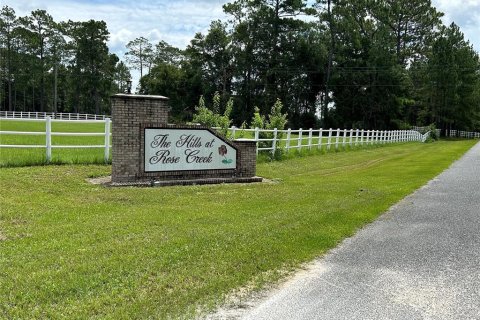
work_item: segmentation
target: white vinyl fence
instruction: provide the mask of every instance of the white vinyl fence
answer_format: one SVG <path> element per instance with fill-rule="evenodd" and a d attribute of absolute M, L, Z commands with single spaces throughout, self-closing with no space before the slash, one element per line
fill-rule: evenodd
<path fill-rule="evenodd" d="M 451 137 L 458 137 L 470 139 L 479 139 L 480 137 L 480 132 L 471 132 L 454 130 L 450 130 L 448 136 Z"/>
<path fill-rule="evenodd" d="M 31 119 L 45 119 L 50 116 L 52 119 L 69 120 L 104 120 L 109 116 L 92 114 L 68 113 L 64 113 L 42 112 L 34 112 L 12 111 L 0 111 L 0 118 Z"/>
<path fill-rule="evenodd" d="M 249 139 L 242 139 L 257 141 L 257 155 L 259 151 L 270 151 L 274 155 L 277 149 L 284 149 L 288 152 L 291 148 L 299 150 L 315 148 L 329 150 L 356 146 L 377 145 L 390 143 L 409 142 L 425 142 L 430 133 L 422 134 L 414 130 L 400 130 L 388 131 L 356 129 L 310 129 L 306 130 L 302 129 L 294 130 L 290 129 L 284 130 L 271 129 L 271 130 L 255 128 L 256 129 L 240 129 L 233 127 L 228 130 L 234 140 L 238 135 L 244 136 L 246 132 L 253 132 L 254 137 Z M 238 133 L 243 131 L 243 134 Z"/>
<path fill-rule="evenodd" d="M 109 156 L 110 150 L 111 122 L 110 118 L 106 118 L 103 120 L 68 120 L 52 119 L 49 115 L 44 119 L 17 119 L 5 118 L 1 121 L 15 120 L 16 121 L 36 121 L 45 122 L 45 132 L 32 132 L 10 131 L 0 131 L 0 135 L 19 135 L 40 136 L 44 136 L 46 137 L 44 145 L 0 145 L 0 148 L 46 148 L 46 158 L 47 162 L 51 162 L 52 153 L 52 149 L 61 148 L 67 149 L 68 148 L 104 148 L 104 156 L 105 162 L 108 162 L 110 155 Z M 93 123 L 104 123 L 104 132 L 85 133 L 85 132 L 80 133 L 64 132 L 52 132 L 52 122 L 70 122 Z M 104 145 L 52 145 L 52 136 L 104 136 Z"/>
<path fill-rule="evenodd" d="M 414 130 L 401 130 L 391 131 L 348 129 L 310 129 L 306 130 L 300 129 L 296 130 L 258 129 L 241 129 L 232 126 L 229 130 L 229 136 L 235 139 L 252 140 L 257 142 L 257 151 L 268 151 L 275 155 L 276 149 L 283 149 L 287 152 L 292 149 L 300 150 L 316 148 L 320 150 L 327 150 L 361 146 L 406 142 L 424 142 L 428 137 L 430 133 L 422 134 Z M 1 135 L 34 135 L 45 136 L 45 144 L 39 145 L 0 145 L 0 148 L 45 148 L 47 162 L 51 160 L 52 154 L 52 149 L 61 148 L 104 148 L 105 163 L 109 161 L 110 155 L 111 120 L 107 117 L 103 120 L 69 120 L 53 119 L 48 115 L 45 119 L 33 119 L 3 118 L 2 121 L 37 121 L 46 123 L 44 132 L 0 131 Z M 56 132 L 52 131 L 52 122 L 104 123 L 104 132 L 86 133 Z M 105 142 L 101 145 L 52 145 L 52 136 L 103 136 Z M 242 138 L 246 135 L 250 135 L 250 138 Z"/>

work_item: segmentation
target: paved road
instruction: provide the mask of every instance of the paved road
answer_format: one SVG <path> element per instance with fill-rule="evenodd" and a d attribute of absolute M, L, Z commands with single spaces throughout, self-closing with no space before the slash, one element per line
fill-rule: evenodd
<path fill-rule="evenodd" d="M 480 319 L 480 142 L 462 158 L 430 183 L 402 201 L 379 219 L 323 258 L 314 263 L 309 270 L 301 273 L 246 311 L 236 315 L 246 319 L 349 319 Z"/>

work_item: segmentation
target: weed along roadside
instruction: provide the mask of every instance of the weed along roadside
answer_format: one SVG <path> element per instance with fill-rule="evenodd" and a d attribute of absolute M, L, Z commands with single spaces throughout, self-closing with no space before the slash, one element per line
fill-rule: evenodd
<path fill-rule="evenodd" d="M 0 168 L 1 213 L 0 226 L 0 315 L 4 318 L 152 318 L 191 318 L 212 310 L 240 288 L 255 290 L 280 279 L 284 274 L 326 252 L 365 224 L 370 222 L 396 202 L 441 172 L 473 145 L 475 141 L 440 141 L 430 144 L 405 144 L 339 153 L 329 153 L 258 164 L 257 175 L 281 181 L 280 183 L 213 185 L 159 188 L 106 188 L 88 183 L 84 179 L 110 175 L 110 165 L 76 165 Z"/>

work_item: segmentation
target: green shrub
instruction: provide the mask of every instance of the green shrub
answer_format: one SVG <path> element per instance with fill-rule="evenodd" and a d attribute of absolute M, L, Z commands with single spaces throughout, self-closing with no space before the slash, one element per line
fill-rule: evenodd
<path fill-rule="evenodd" d="M 271 159 L 280 159 L 283 155 L 283 150 L 278 149 L 280 142 L 278 139 L 283 139 L 283 132 L 279 131 L 284 129 L 287 122 L 287 114 L 282 114 L 283 105 L 280 99 L 277 99 L 275 103 L 271 108 L 271 112 L 268 116 L 268 122 L 265 117 L 266 116 L 261 115 L 258 107 L 255 107 L 255 111 L 251 123 L 251 128 L 267 129 L 271 130 L 278 129 L 277 134 L 276 149 L 275 154 L 270 153 Z M 274 135 L 274 132 L 259 132 L 259 139 L 273 139 Z M 272 147 L 272 141 L 259 141 L 257 145 L 261 148 L 267 148 Z"/>
<path fill-rule="evenodd" d="M 433 142 L 439 139 L 439 137 L 437 133 L 437 129 L 435 125 L 433 123 L 428 126 L 426 131 L 430 133 L 428 138 L 427 138 L 425 142 Z"/>
<path fill-rule="evenodd" d="M 233 109 L 233 100 L 230 98 L 227 103 L 223 115 L 219 113 L 221 100 L 219 92 L 215 92 L 213 99 L 213 104 L 211 109 L 206 106 L 205 101 L 203 96 L 200 96 L 198 106 L 195 106 L 196 114 L 194 114 L 192 122 L 200 124 L 211 128 L 214 127 L 219 127 L 219 133 L 227 138 L 228 129 L 231 125 L 231 121 L 230 116 Z"/>

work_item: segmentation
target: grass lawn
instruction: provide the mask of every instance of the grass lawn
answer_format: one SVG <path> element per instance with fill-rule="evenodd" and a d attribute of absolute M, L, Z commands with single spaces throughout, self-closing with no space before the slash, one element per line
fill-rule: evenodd
<path fill-rule="evenodd" d="M 427 144 L 413 143 L 303 157 L 282 161 L 259 164 L 257 173 L 264 177 L 276 179 L 275 183 L 154 188 L 106 188 L 89 184 L 84 179 L 110 174 L 110 166 L 94 165 L 74 165 L 0 168 L 0 318 L 12 319 L 53 318 L 92 318 L 125 319 L 194 317 L 201 310 L 206 311 L 221 303 L 227 294 L 240 287 L 257 288 L 268 282 L 277 280 L 288 271 L 322 254 L 356 231 L 360 227 L 376 218 L 389 207 L 445 169 L 476 142 L 471 141 L 443 141 Z"/>

